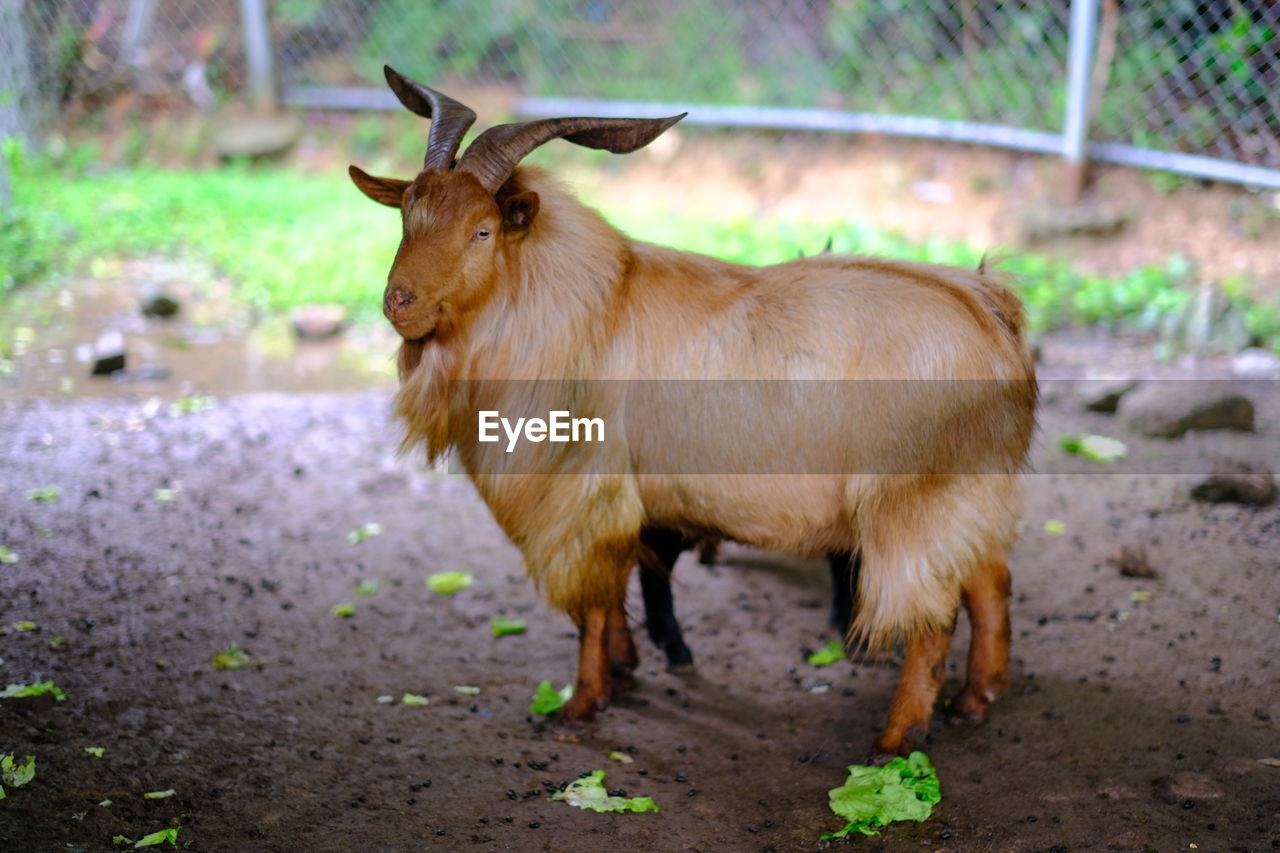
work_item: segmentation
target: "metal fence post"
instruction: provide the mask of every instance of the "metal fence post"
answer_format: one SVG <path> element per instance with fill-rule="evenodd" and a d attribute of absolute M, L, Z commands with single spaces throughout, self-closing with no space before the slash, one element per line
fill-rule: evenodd
<path fill-rule="evenodd" d="M 1064 159 L 1064 190 L 1067 201 L 1073 204 L 1078 201 L 1083 190 L 1086 164 L 1085 159 L 1089 118 L 1090 73 L 1094 52 L 1098 14 L 1098 0 L 1072 0 L 1070 10 L 1067 85 L 1067 99 L 1064 123 L 1062 152 Z"/>
<path fill-rule="evenodd" d="M 241 16 L 244 35 L 250 99 L 255 109 L 262 112 L 274 111 L 277 103 L 275 88 L 267 12 L 264 0 L 241 0 Z"/>

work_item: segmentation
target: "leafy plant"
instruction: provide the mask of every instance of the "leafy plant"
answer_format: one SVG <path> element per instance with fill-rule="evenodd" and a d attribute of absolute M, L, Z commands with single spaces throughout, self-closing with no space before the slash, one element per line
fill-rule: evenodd
<path fill-rule="evenodd" d="M 548 715 L 554 714 L 564 706 L 573 695 L 574 689 L 572 685 L 566 685 L 558 691 L 553 687 L 550 681 L 542 681 L 536 688 L 532 703 L 529 708 L 529 712 L 533 714 Z"/>
<path fill-rule="evenodd" d="M 848 767 L 849 775 L 845 784 L 829 791 L 829 804 L 832 812 L 848 821 L 845 827 L 833 833 L 822 835 L 823 839 L 842 838 L 852 833 L 877 836 L 880 829 L 895 821 L 923 821 L 931 815 L 933 807 L 941 800 L 940 786 L 935 769 L 924 752 L 914 751 L 906 758 L 895 758 L 882 767 L 855 765 Z"/>
<path fill-rule="evenodd" d="M 639 813 L 660 811 L 657 805 L 651 797 L 636 797 L 628 798 L 610 795 L 604 785 L 605 771 L 595 770 L 568 784 L 562 791 L 558 791 L 549 798 L 552 801 L 562 801 L 579 808 L 600 813 L 607 812 L 630 812 Z"/>

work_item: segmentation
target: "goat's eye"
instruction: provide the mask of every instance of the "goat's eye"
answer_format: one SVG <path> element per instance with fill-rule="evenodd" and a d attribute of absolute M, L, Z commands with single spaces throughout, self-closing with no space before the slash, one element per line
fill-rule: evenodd
<path fill-rule="evenodd" d="M 472 239 L 475 241 L 482 241 L 487 240 L 490 236 L 490 230 L 486 228 L 480 228 L 475 233 Z"/>

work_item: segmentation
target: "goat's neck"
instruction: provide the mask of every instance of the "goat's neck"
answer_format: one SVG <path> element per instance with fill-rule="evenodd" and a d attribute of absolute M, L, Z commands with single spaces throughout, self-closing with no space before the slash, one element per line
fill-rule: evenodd
<path fill-rule="evenodd" d="M 538 192 L 541 208 L 527 236 L 505 250 L 497 292 L 467 329 L 457 365 L 458 378 L 485 379 L 562 379 L 589 375 L 609 337 L 607 326 L 632 254 L 629 241 L 595 211 L 585 206 L 540 170 L 520 168 L 514 177 L 522 189 Z"/>

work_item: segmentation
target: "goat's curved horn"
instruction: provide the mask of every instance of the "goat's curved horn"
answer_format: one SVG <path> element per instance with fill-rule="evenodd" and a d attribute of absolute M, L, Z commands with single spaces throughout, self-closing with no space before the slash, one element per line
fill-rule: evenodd
<path fill-rule="evenodd" d="M 616 118 L 557 118 L 494 126 L 474 140 L 458 162 L 458 168 L 473 173 L 493 193 L 507 180 L 520 161 L 537 147 L 555 138 L 562 138 L 585 147 L 608 150 L 613 153 L 628 153 L 644 146 L 688 114 L 684 113 L 677 116 L 656 119 Z"/>
<path fill-rule="evenodd" d="M 465 133 L 476 120 L 476 114 L 470 108 L 447 96 L 401 75 L 389 66 L 384 66 L 384 74 L 390 87 L 404 106 L 416 114 L 431 120 L 427 149 L 424 159 L 424 168 L 451 169 L 458 148 Z"/>

